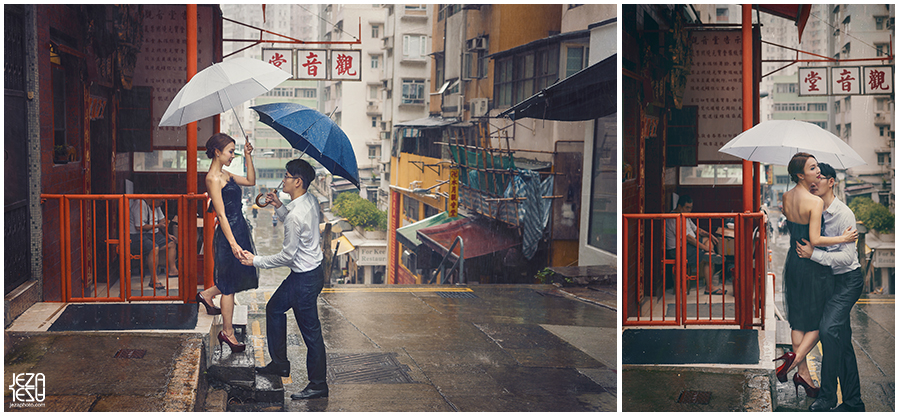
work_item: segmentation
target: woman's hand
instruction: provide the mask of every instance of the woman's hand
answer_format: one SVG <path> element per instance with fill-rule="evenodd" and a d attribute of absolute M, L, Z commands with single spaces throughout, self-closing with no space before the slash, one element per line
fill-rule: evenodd
<path fill-rule="evenodd" d="M 251 155 L 253 151 L 253 147 L 249 141 L 250 140 L 246 141 L 244 149 L 245 154 L 247 157 L 251 156 Z"/>
<path fill-rule="evenodd" d="M 243 259 L 243 249 L 236 243 L 235 243 L 230 246 L 234 255 L 238 260 Z"/>
<path fill-rule="evenodd" d="M 854 227 L 850 226 L 848 226 L 848 227 L 844 232 L 841 237 L 842 237 L 844 242 L 847 243 L 855 242 L 858 238 L 858 232 Z"/>

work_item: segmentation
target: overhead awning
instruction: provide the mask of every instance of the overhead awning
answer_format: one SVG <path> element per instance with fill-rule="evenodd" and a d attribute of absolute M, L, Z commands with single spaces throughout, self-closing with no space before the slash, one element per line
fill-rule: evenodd
<path fill-rule="evenodd" d="M 345 236 L 342 236 L 337 239 L 333 239 L 331 243 L 331 249 L 333 254 L 337 247 L 338 251 L 335 255 L 337 256 L 346 254 L 356 249 Z"/>
<path fill-rule="evenodd" d="M 811 4 L 767 4 L 765 5 L 757 5 L 760 11 L 794 21 L 798 29 L 798 40 L 802 40 L 802 34 L 810 14 L 811 8 Z"/>
<path fill-rule="evenodd" d="M 397 229 L 397 238 L 402 244 L 408 248 L 413 249 L 417 248 L 422 242 L 418 238 L 416 232 L 421 229 L 439 225 L 464 218 L 463 216 L 457 217 L 450 217 L 446 211 L 441 213 Z"/>
<path fill-rule="evenodd" d="M 481 256 L 522 244 L 522 239 L 511 229 L 502 223 L 483 218 L 466 218 L 444 224 L 421 229 L 417 231 L 418 238 L 431 249 L 442 255 L 446 255 L 456 238 L 461 236 L 464 246 L 464 258 L 469 259 Z M 454 253 L 458 259 L 459 253 L 459 244 L 454 249 Z"/>
<path fill-rule="evenodd" d="M 580 71 L 542 90 L 536 94 L 501 113 L 498 117 L 508 117 L 515 120 L 527 117 L 546 120 L 573 121 L 591 120 L 612 114 L 617 111 L 617 53 L 606 59 Z"/>
<path fill-rule="evenodd" d="M 455 123 L 459 121 L 459 119 L 455 118 L 427 117 L 419 119 L 405 122 L 395 123 L 393 127 L 404 127 L 424 129 L 431 128 L 437 128 Z"/>

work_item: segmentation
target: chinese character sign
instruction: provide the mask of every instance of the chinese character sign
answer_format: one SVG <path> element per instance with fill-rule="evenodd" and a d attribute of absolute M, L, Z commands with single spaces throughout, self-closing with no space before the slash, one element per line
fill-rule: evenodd
<path fill-rule="evenodd" d="M 297 50 L 297 69 L 296 78 L 303 80 L 324 80 L 328 79 L 326 58 L 327 54 L 327 50 Z"/>
<path fill-rule="evenodd" d="M 741 30 L 698 31 L 692 31 L 690 48 L 692 63 L 691 72 L 687 77 L 683 101 L 684 106 L 697 106 L 697 159 L 699 163 L 740 160 L 738 158 L 718 152 L 719 148 L 743 131 L 742 118 L 743 101 L 742 94 L 742 51 Z M 647 118 L 642 121 L 642 134 L 646 137 L 652 137 L 660 121 Z"/>
<path fill-rule="evenodd" d="M 332 50 L 330 63 L 331 79 L 336 80 L 361 80 L 361 51 L 357 50 Z"/>
<path fill-rule="evenodd" d="M 449 173 L 450 179 L 449 186 L 450 184 L 448 207 L 448 217 L 457 217 L 458 213 L 459 199 L 458 191 L 459 181 L 459 170 L 456 168 L 452 168 Z"/>
<path fill-rule="evenodd" d="M 865 94 L 893 94 L 893 66 L 862 66 L 863 78 L 863 86 Z"/>
<path fill-rule="evenodd" d="M 824 95 L 828 95 L 828 86 L 826 78 L 828 68 L 822 67 L 808 67 L 799 69 L 799 95 L 803 96 Z"/>
<path fill-rule="evenodd" d="M 859 67 L 831 67 L 831 92 L 833 95 L 852 94 L 860 94 L 862 84 Z"/>
<path fill-rule="evenodd" d="M 263 53 L 262 57 L 264 61 L 277 67 L 283 70 L 296 75 L 294 72 L 293 59 L 293 49 L 273 49 L 263 48 Z"/>

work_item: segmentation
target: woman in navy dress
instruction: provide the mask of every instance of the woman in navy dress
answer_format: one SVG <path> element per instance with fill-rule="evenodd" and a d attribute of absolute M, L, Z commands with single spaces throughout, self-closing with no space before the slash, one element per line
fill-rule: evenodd
<path fill-rule="evenodd" d="M 244 158 L 247 170 L 247 178 L 223 170 L 224 166 L 230 166 L 235 156 L 235 141 L 228 135 L 218 132 L 207 141 L 207 155 L 212 161 L 206 177 L 206 186 L 212 203 L 209 211 L 214 209 L 218 220 L 213 242 L 215 263 L 214 272 L 214 286 L 198 293 L 195 299 L 206 307 L 208 315 L 223 314 L 223 329 L 218 335 L 219 342 L 228 344 L 233 352 L 242 352 L 246 346 L 238 342 L 234 335 L 232 320 L 235 293 L 258 287 L 258 273 L 256 268 L 242 265 L 240 261 L 244 248 L 255 253 L 249 227 L 242 213 L 241 190 L 240 186 L 255 186 L 255 174 L 251 154 L 253 149 L 249 142 L 245 143 Z M 222 295 L 220 302 L 221 310 L 214 307 L 211 300 L 218 294 Z"/>
<path fill-rule="evenodd" d="M 795 368 L 799 369 L 793 379 L 795 389 L 802 384 L 811 398 L 817 396 L 818 390 L 813 384 L 809 369 L 806 364 L 806 356 L 819 340 L 819 322 L 822 318 L 825 302 L 830 298 L 833 287 L 833 280 L 831 268 L 806 259 L 800 258 L 794 249 L 798 241 L 807 240 L 814 246 L 828 246 L 840 243 L 856 241 L 856 230 L 845 232 L 843 236 L 829 237 L 822 236 L 822 215 L 824 208 L 823 200 L 810 192 L 810 185 L 818 180 L 819 172 L 818 163 L 814 156 L 801 152 L 794 155 L 788 166 L 788 173 L 797 185 L 783 195 L 783 213 L 787 219 L 787 228 L 790 234 L 790 249 L 786 258 L 783 275 L 785 304 L 788 321 L 790 325 L 793 351 L 775 360 L 783 359 L 784 363 L 778 369 L 776 375 L 780 382 L 787 382 L 787 372 Z"/>

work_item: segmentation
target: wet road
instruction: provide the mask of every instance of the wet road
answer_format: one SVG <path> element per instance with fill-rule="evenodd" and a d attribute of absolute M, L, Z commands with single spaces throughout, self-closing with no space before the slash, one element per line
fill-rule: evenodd
<path fill-rule="evenodd" d="M 291 378 L 285 378 L 285 411 L 507 411 L 616 411 L 616 311 L 559 295 L 551 285 L 478 285 L 467 287 L 343 285 L 326 288 L 318 302 L 328 357 L 330 399 L 292 401 L 289 396 L 306 386 L 305 349 L 292 313 L 288 313 L 288 352 L 292 369 Z M 265 303 L 289 271 L 285 268 L 261 271 L 260 288 L 237 294 L 237 302 L 248 306 L 250 336 L 260 365 L 269 360 L 265 345 Z M 280 251 L 282 224 L 273 231 L 270 211 L 260 210 L 257 219 L 248 216 L 254 230 L 257 252 L 264 255 Z"/>
<path fill-rule="evenodd" d="M 863 294 L 851 312 L 851 327 L 853 334 L 853 343 L 859 369 L 861 385 L 861 395 L 868 411 L 895 411 L 895 391 L 894 365 L 895 357 L 895 295 L 873 294 Z M 789 246 L 789 234 L 781 235 L 776 231 L 769 241 L 769 247 L 772 251 L 772 261 L 768 270 L 776 274 L 775 299 L 780 311 L 784 311 L 782 301 L 782 273 L 784 262 Z M 795 396 L 794 388 L 792 383 L 777 384 L 779 411 L 805 411 L 812 402 L 800 390 L 800 396 Z M 808 360 L 812 369 L 820 370 L 822 350 L 820 343 L 813 351 Z M 777 217 L 777 210 L 773 210 L 774 214 L 769 217 Z M 818 370 L 815 379 L 818 385 Z"/>

